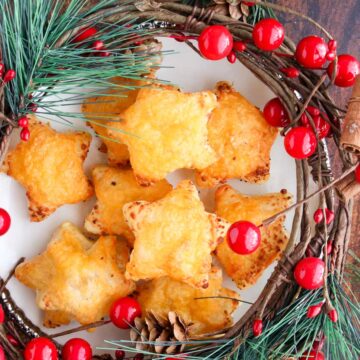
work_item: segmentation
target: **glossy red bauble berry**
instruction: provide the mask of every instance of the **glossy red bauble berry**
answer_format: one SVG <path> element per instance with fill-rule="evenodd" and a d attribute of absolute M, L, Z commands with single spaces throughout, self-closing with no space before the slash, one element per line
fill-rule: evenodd
<path fill-rule="evenodd" d="M 311 350 L 310 352 L 303 353 L 299 360 L 325 360 L 325 356 L 323 352 Z"/>
<path fill-rule="evenodd" d="M 323 303 L 318 303 L 320 304 L 314 305 L 309 307 L 307 313 L 307 318 L 313 318 L 319 315 L 320 314 L 322 309 Z"/>
<path fill-rule="evenodd" d="M 6 83 L 12 81 L 16 76 L 16 72 L 14 70 L 10 69 L 8 70 L 7 70 L 3 78 L 3 82 Z"/>
<path fill-rule="evenodd" d="M 285 149 L 289 155 L 296 159 L 303 159 L 307 158 L 312 155 L 315 151 L 317 146 L 317 142 L 316 137 L 312 130 L 305 127 L 295 127 L 290 130 L 285 136 L 284 143 Z"/>
<path fill-rule="evenodd" d="M 326 55 L 326 60 L 331 61 L 333 61 L 336 57 L 336 53 L 331 51 L 329 51 Z"/>
<path fill-rule="evenodd" d="M 97 29 L 93 27 L 88 27 L 90 28 L 86 28 L 79 31 L 72 41 L 74 43 L 81 42 L 93 36 L 97 33 Z"/>
<path fill-rule="evenodd" d="M 318 209 L 314 212 L 313 219 L 314 217 L 314 222 L 317 224 L 321 223 L 324 219 L 324 217 L 323 210 L 319 208 L 320 209 Z"/>
<path fill-rule="evenodd" d="M 18 119 L 18 126 L 22 128 L 24 128 L 28 127 L 29 123 L 29 121 L 27 117 L 28 116 L 22 116 L 22 117 Z"/>
<path fill-rule="evenodd" d="M 298 43 L 295 54 L 295 57 L 298 63 L 306 68 L 314 69 L 319 68 L 325 64 L 326 60 L 326 56 L 328 51 L 328 47 L 324 40 L 320 37 L 316 36 L 309 36 L 304 38 Z"/>
<path fill-rule="evenodd" d="M 228 56 L 232 50 L 233 46 L 233 37 L 229 30 L 225 27 L 220 25 L 213 25 L 204 29 L 201 33 L 198 40 L 199 50 L 203 57 L 210 60 L 219 60 L 224 58 Z"/>
<path fill-rule="evenodd" d="M 358 183 L 360 183 L 360 164 L 356 167 L 355 172 L 355 178 Z"/>
<path fill-rule="evenodd" d="M 334 219 L 335 215 L 333 211 L 327 208 L 325 210 L 325 214 L 326 224 L 329 225 Z"/>
<path fill-rule="evenodd" d="M 246 50 L 246 44 L 244 42 L 240 41 L 235 41 L 233 44 L 233 50 L 240 52 L 242 52 Z"/>
<path fill-rule="evenodd" d="M 42 337 L 40 337 L 31 340 L 26 346 L 24 352 L 24 360 L 58 360 L 58 355 L 56 347 L 54 343 L 50 339 Z"/>
<path fill-rule="evenodd" d="M 286 68 L 282 68 L 281 71 L 289 78 L 296 78 L 300 75 L 300 71 L 297 68 L 293 67 L 288 67 Z"/>
<path fill-rule="evenodd" d="M 92 45 L 92 49 L 96 50 L 97 51 L 104 49 L 105 46 L 104 45 L 103 41 L 99 40 L 96 40 Z"/>
<path fill-rule="evenodd" d="M 357 59 L 351 55 L 347 54 L 343 54 L 338 56 L 338 61 L 336 69 L 335 79 L 334 84 L 340 87 L 350 87 L 354 85 L 356 77 L 360 72 L 360 65 Z M 329 64 L 327 70 L 328 76 L 331 78 L 334 70 L 335 62 Z"/>
<path fill-rule="evenodd" d="M 227 57 L 228 61 L 232 64 L 236 62 L 236 56 L 234 52 L 230 52 L 230 53 Z"/>
<path fill-rule="evenodd" d="M 73 338 L 66 342 L 62 350 L 62 359 L 65 360 L 91 360 L 92 358 L 92 350 L 90 344 L 86 341 L 80 338 Z"/>
<path fill-rule="evenodd" d="M 136 317 L 141 317 L 141 308 L 139 303 L 134 299 L 129 297 L 125 297 L 117 300 L 112 304 L 110 311 L 110 318 L 114 325 L 122 329 L 128 329 L 133 323 Z"/>
<path fill-rule="evenodd" d="M 11 225 L 11 219 L 9 214 L 5 209 L 1 208 L 0 209 L 0 236 L 6 234 L 9 229 Z"/>
<path fill-rule="evenodd" d="M 332 247 L 333 243 L 332 241 L 328 241 L 326 245 L 326 251 L 327 255 L 330 255 L 332 252 Z"/>
<path fill-rule="evenodd" d="M 260 336 L 262 334 L 263 330 L 263 323 L 261 319 L 255 319 L 253 323 L 253 333 L 255 337 Z"/>
<path fill-rule="evenodd" d="M 5 313 L 1 304 L 0 305 L 0 325 L 4 323 L 5 319 Z"/>
<path fill-rule="evenodd" d="M 333 322 L 337 322 L 338 318 L 338 314 L 336 309 L 333 309 L 329 311 L 327 315 L 328 315 L 329 319 Z"/>
<path fill-rule="evenodd" d="M 116 350 L 115 353 L 115 359 L 118 360 L 122 360 L 124 359 L 126 354 L 125 355 L 125 351 L 121 350 Z"/>
<path fill-rule="evenodd" d="M 320 140 L 321 139 L 322 139 L 329 135 L 331 128 L 331 127 L 328 121 L 328 118 L 326 114 L 321 112 L 318 108 L 311 106 L 307 106 L 306 110 L 311 116 L 314 123 L 315 129 Z M 307 115 L 306 113 L 303 113 L 301 117 L 301 121 L 304 126 L 312 130 L 312 126 L 310 120 Z"/>
<path fill-rule="evenodd" d="M 329 39 L 328 46 L 329 51 L 336 51 L 337 49 L 337 41 L 333 39 L 331 39 L 330 41 Z"/>
<path fill-rule="evenodd" d="M 308 290 L 312 290 L 317 289 L 323 286 L 324 281 L 323 277 L 324 275 L 325 265 L 324 261 L 318 258 L 314 257 L 308 257 L 301 260 L 296 264 L 294 272 L 294 277 L 299 286 L 303 288 Z"/>
<path fill-rule="evenodd" d="M 2 346 L 0 344 L 0 360 L 6 360 L 5 352 Z"/>
<path fill-rule="evenodd" d="M 260 231 L 258 227 L 252 223 L 247 221 L 239 221 L 232 224 L 229 229 L 227 233 L 227 241 L 229 246 L 234 252 L 238 254 L 245 255 L 249 254 L 255 251 L 260 245 L 261 239 L 261 235 Z"/>
<path fill-rule="evenodd" d="M 264 114 L 265 119 L 271 126 L 278 127 L 284 127 L 288 125 L 289 123 L 289 119 L 288 114 L 284 106 L 281 102 L 279 98 L 274 98 L 269 101 L 266 104 L 263 111 L 263 116 Z"/>
<path fill-rule="evenodd" d="M 268 18 L 259 21 L 254 27 L 252 34 L 253 40 L 255 44 L 259 49 L 267 51 L 271 51 L 275 50 L 280 47 L 284 39 L 285 33 L 283 25 L 278 21 L 272 18 Z"/>
<path fill-rule="evenodd" d="M 27 128 L 23 128 L 20 133 L 20 137 L 22 141 L 27 142 L 30 138 L 30 130 Z"/>

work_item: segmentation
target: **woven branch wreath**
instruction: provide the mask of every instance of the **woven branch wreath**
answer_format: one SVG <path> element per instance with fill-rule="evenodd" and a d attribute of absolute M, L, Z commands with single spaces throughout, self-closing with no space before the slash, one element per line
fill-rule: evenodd
<path fill-rule="evenodd" d="M 105 0 L 90 2 L 83 0 L 56 1 L 26 0 L 0 0 L 1 71 L 4 76 L 0 88 L 0 159 L 6 154 L 9 136 L 14 128 L 22 127 L 21 137 L 25 142 L 31 135 L 27 127 L 26 115 L 35 112 L 40 106 L 51 114 L 51 105 L 46 102 L 46 94 L 56 94 L 57 85 L 66 89 L 85 84 L 90 77 L 99 94 L 111 85 L 102 81 L 117 76 L 142 75 L 153 53 L 135 50 L 153 36 L 167 36 L 185 42 L 202 56 L 212 59 L 227 57 L 230 62 L 239 60 L 276 94 L 291 120 L 283 126 L 282 134 L 287 136 L 305 120 L 316 135 L 317 148 L 313 154 L 296 160 L 297 193 L 295 205 L 263 222 L 264 227 L 286 212 L 295 208 L 295 214 L 289 243 L 273 273 L 258 299 L 233 327 L 200 340 L 186 339 L 156 343 L 143 338 L 134 342 L 119 341 L 117 359 L 124 357 L 123 350 L 138 354 L 133 358 L 169 358 L 168 353 L 175 353 L 171 358 L 202 359 L 290 359 L 300 358 L 324 359 L 323 350 L 328 359 L 358 359 L 360 354 L 359 328 L 360 310 L 344 280 L 345 263 L 350 236 L 352 197 L 360 192 L 360 184 L 355 174 L 360 150 L 359 113 L 360 80 L 354 81 L 360 70 L 357 60 L 336 55 L 336 43 L 329 33 L 310 18 L 275 4 L 258 1 L 206 1 L 196 6 L 163 0 L 125 1 Z M 271 15 L 271 9 L 288 12 L 305 18 L 316 26 L 330 42 L 318 38 L 316 45 L 327 49 L 320 59 L 320 65 L 312 66 L 310 59 L 293 56 L 298 47 L 288 38 L 282 36 L 283 26 L 275 20 L 260 23 L 261 15 Z M 2 325 L 0 340 L 8 359 L 21 359 L 23 349 L 31 338 L 49 337 L 28 320 L 25 313 L 14 304 L 6 285 L 8 280 L 2 280 L 1 301 L 7 319 Z M 303 290 L 294 279 L 294 266 L 310 258 L 317 258 L 316 263 L 324 272 L 325 284 L 312 291 Z M 326 123 L 343 164 L 343 172 L 340 178 L 334 179 L 328 157 L 326 141 L 317 122 L 319 114 Z M 336 105 L 328 93 L 329 85 L 351 86 L 355 84 L 347 113 Z M 223 25 L 219 30 L 234 42 L 230 49 L 210 49 L 200 43 L 202 35 L 215 43 L 220 40 L 212 35 L 213 25 Z M 312 220 L 307 201 L 319 194 L 319 209 L 315 218 L 316 225 L 315 234 L 311 232 Z M 108 321 L 101 322 L 58 334 L 53 337 L 102 325 Z M 175 325 L 181 328 L 181 320 L 173 316 L 168 325 L 173 331 Z M 309 193 L 309 182 L 312 176 L 319 189 L 314 193 Z M 326 61 L 330 61 L 328 72 L 313 70 L 312 67 L 323 67 Z M 153 345 L 160 345 L 162 353 L 151 351 Z M 112 359 L 111 354 L 94 358 Z M 275 34 L 275 40 L 267 37 L 268 32 Z M 9 340 L 5 333 L 11 333 L 15 339 Z M 54 114 L 60 116 L 76 116 L 76 114 Z M 255 27 L 248 23 L 250 19 L 256 23 Z M 151 320 L 159 326 L 156 316 Z M 66 61 L 70 56 L 77 61 Z M 71 84 L 64 81 L 71 78 Z M 295 241 L 300 233 L 300 241 Z"/>

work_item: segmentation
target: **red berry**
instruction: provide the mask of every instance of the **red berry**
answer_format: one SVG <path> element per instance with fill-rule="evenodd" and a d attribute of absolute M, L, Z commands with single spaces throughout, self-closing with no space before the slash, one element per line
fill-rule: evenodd
<path fill-rule="evenodd" d="M 358 183 L 360 183 L 360 164 L 356 167 L 355 172 L 355 178 Z"/>
<path fill-rule="evenodd" d="M 122 329 L 127 329 L 133 324 L 136 317 L 141 317 L 141 308 L 139 303 L 134 299 L 129 297 L 125 297 L 117 300 L 112 304 L 110 311 L 110 318 L 114 325 Z"/>
<path fill-rule="evenodd" d="M 281 102 L 279 98 L 274 98 L 267 102 L 267 103 L 264 108 L 263 113 L 264 116 L 266 121 L 272 126 L 277 127 L 284 127 L 288 125 L 289 123 L 289 119 L 288 114 L 284 106 Z"/>
<path fill-rule="evenodd" d="M 324 281 L 323 277 L 324 273 L 325 265 L 324 261 L 318 258 L 314 257 L 308 257 L 301 260 L 296 264 L 294 272 L 294 277 L 297 283 L 303 288 L 308 290 L 312 290 L 317 289 L 323 286 Z"/>
<path fill-rule="evenodd" d="M 313 217 L 316 224 L 317 224 L 321 223 L 324 219 L 324 217 L 323 210 L 319 208 L 320 209 L 317 209 L 314 213 Z"/>
<path fill-rule="evenodd" d="M 286 135 L 284 141 L 284 145 L 286 150 L 288 154 L 296 159 L 302 159 L 307 158 L 312 155 L 315 151 L 317 146 L 317 142 L 316 137 L 312 130 L 305 127 L 295 127 L 290 130 Z"/>
<path fill-rule="evenodd" d="M 255 26 L 253 30 L 252 36 L 255 44 L 259 49 L 267 51 L 271 51 L 276 49 L 280 47 L 284 39 L 285 33 L 283 25 L 278 21 L 272 18 L 268 18 L 259 21 Z"/>
<path fill-rule="evenodd" d="M 22 141 L 27 142 L 30 138 L 30 130 L 27 128 L 23 128 L 20 133 L 20 137 Z"/>
<path fill-rule="evenodd" d="M 328 50 L 327 44 L 325 42 L 321 37 L 315 36 L 309 36 L 304 38 L 298 43 L 295 54 L 296 59 L 298 63 L 306 68 L 314 69 L 320 67 L 326 63 L 326 57 Z"/>
<path fill-rule="evenodd" d="M 338 314 L 336 310 L 337 309 L 333 309 L 329 311 L 328 314 L 329 319 L 333 322 L 337 322 L 338 318 Z"/>
<path fill-rule="evenodd" d="M 360 73 L 360 64 L 356 58 L 348 54 L 343 54 L 338 56 L 338 62 L 336 70 L 335 80 L 334 82 L 336 86 L 343 87 L 350 87 L 354 85 L 356 76 Z M 330 78 L 331 78 L 334 70 L 335 62 L 333 62 L 328 65 L 327 72 Z"/>
<path fill-rule="evenodd" d="M 123 360 L 125 357 L 125 351 L 121 350 L 116 350 L 115 352 L 115 356 L 116 360 Z"/>
<path fill-rule="evenodd" d="M 5 209 L 1 208 L 0 209 L 0 236 L 4 235 L 9 230 L 11 223 L 11 219 L 9 214 Z"/>
<path fill-rule="evenodd" d="M 290 67 L 286 68 L 282 68 L 281 70 L 287 77 L 292 78 L 296 78 L 300 75 L 300 71 L 297 68 L 293 67 Z"/>
<path fill-rule="evenodd" d="M 325 358 L 324 353 L 312 350 L 309 352 L 303 353 L 299 360 L 325 360 Z"/>
<path fill-rule="evenodd" d="M 323 304 L 324 303 L 320 303 L 316 305 L 314 305 L 309 307 L 307 313 L 307 318 L 313 318 L 319 315 L 321 311 Z"/>
<path fill-rule="evenodd" d="M 332 39 L 330 41 L 329 39 L 328 46 L 329 51 L 331 51 L 335 52 L 337 48 L 337 41 Z"/>
<path fill-rule="evenodd" d="M 330 255 L 332 252 L 332 247 L 333 243 L 332 241 L 328 241 L 326 245 L 326 251 L 327 255 Z"/>
<path fill-rule="evenodd" d="M 5 70 L 5 65 L 4 64 L 0 62 L 0 76 L 2 77 Z"/>
<path fill-rule="evenodd" d="M 96 40 L 92 45 L 92 49 L 93 49 L 97 51 L 104 49 L 104 45 L 103 41 L 100 40 Z"/>
<path fill-rule="evenodd" d="M 321 113 L 319 109 L 315 107 L 309 105 L 306 109 L 312 117 L 315 127 L 316 131 L 320 140 L 326 137 L 329 133 L 331 129 L 331 127 L 328 121 L 328 118 L 325 113 Z M 301 121 L 304 126 L 310 129 L 312 129 L 312 127 L 309 119 L 305 112 L 303 113 L 301 117 Z"/>
<path fill-rule="evenodd" d="M 235 50 L 239 52 L 242 52 L 246 50 L 246 44 L 244 42 L 240 41 L 235 41 L 233 44 L 233 50 Z"/>
<path fill-rule="evenodd" d="M 331 61 L 333 61 L 335 59 L 336 55 L 336 53 L 334 52 L 329 51 L 326 55 L 326 60 Z"/>
<path fill-rule="evenodd" d="M 263 323 L 261 319 L 255 319 L 253 323 L 253 333 L 255 337 L 260 336 L 262 334 L 263 328 Z"/>
<path fill-rule="evenodd" d="M 16 76 L 16 72 L 14 70 L 10 69 L 8 70 L 7 70 L 3 78 L 3 82 L 6 83 L 12 81 Z"/>
<path fill-rule="evenodd" d="M 29 123 L 27 116 L 24 116 L 18 119 L 18 126 L 24 128 L 28 127 Z"/>
<path fill-rule="evenodd" d="M 325 210 L 325 214 L 326 224 L 328 225 L 333 221 L 335 216 L 334 212 L 327 208 Z"/>
<path fill-rule="evenodd" d="M 312 349 L 314 351 L 321 351 L 322 347 L 323 348 L 325 341 L 325 337 L 323 334 L 319 340 L 315 340 L 313 344 Z"/>
<path fill-rule="evenodd" d="M 66 342 L 62 350 L 62 359 L 65 360 L 91 360 L 92 358 L 92 350 L 90 344 L 86 341 L 80 338 L 73 338 Z"/>
<path fill-rule="evenodd" d="M 234 52 L 230 52 L 230 53 L 227 57 L 228 61 L 232 64 L 236 62 L 236 56 Z"/>
<path fill-rule="evenodd" d="M 319 116 L 321 113 L 319 109 L 313 106 L 307 106 L 306 110 L 308 111 L 311 116 Z"/>
<path fill-rule="evenodd" d="M 134 360 L 143 360 L 144 359 L 144 355 L 140 353 L 139 353 L 135 355 L 133 359 Z"/>
<path fill-rule="evenodd" d="M 219 25 L 212 25 L 204 29 L 201 33 L 198 40 L 199 50 L 203 57 L 210 60 L 219 60 L 224 58 L 228 56 L 232 50 L 233 46 L 233 39 L 232 35 L 226 27 Z"/>
<path fill-rule="evenodd" d="M 38 105 L 34 103 L 32 103 L 28 105 L 28 110 L 31 112 L 36 112 L 38 108 Z"/>
<path fill-rule="evenodd" d="M 99 55 L 102 57 L 107 57 L 111 55 L 112 54 L 108 51 L 103 51 L 99 52 Z"/>
<path fill-rule="evenodd" d="M 76 35 L 72 41 L 74 43 L 81 42 L 95 35 L 97 32 L 96 28 L 92 27 L 88 27 L 90 28 L 85 28 L 79 31 Z"/>
<path fill-rule="evenodd" d="M 4 323 L 5 319 L 5 313 L 1 304 L 0 305 L 0 325 Z"/>
<path fill-rule="evenodd" d="M 24 352 L 24 360 L 58 360 L 58 355 L 56 347 L 54 343 L 50 339 L 42 337 L 38 337 L 40 338 L 35 338 L 30 341 L 26 346 Z"/>
<path fill-rule="evenodd" d="M 13 335 L 9 334 L 7 334 L 6 337 L 9 342 L 15 347 L 19 346 L 19 342 Z"/>
<path fill-rule="evenodd" d="M 6 360 L 6 358 L 4 350 L 2 346 L 0 344 L 0 360 Z"/>
<path fill-rule="evenodd" d="M 255 3 L 254 2 L 242 1 L 243 4 L 249 6 L 250 7 L 255 5 Z"/>
<path fill-rule="evenodd" d="M 227 233 L 227 241 L 231 249 L 238 254 L 245 255 L 252 253 L 260 246 L 261 239 L 261 235 L 260 231 L 258 227 L 252 223 L 247 221 L 239 221 L 232 224 L 229 229 Z"/>

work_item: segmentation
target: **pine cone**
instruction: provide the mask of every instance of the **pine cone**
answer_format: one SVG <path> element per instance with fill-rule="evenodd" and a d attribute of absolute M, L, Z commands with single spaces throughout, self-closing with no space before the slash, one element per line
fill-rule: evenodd
<path fill-rule="evenodd" d="M 241 0 L 212 0 L 215 4 L 214 9 L 216 13 L 223 15 L 229 16 L 234 19 L 237 20 L 241 19 L 242 21 L 246 22 L 246 19 L 249 15 L 249 6 L 244 4 Z"/>
<path fill-rule="evenodd" d="M 169 312 L 167 317 L 160 316 L 151 312 L 148 312 L 144 319 L 140 318 L 136 318 L 134 328 L 130 332 L 130 340 L 136 342 L 136 349 L 142 351 L 154 351 L 159 354 L 161 353 L 172 354 L 183 353 L 186 344 L 178 345 L 165 345 L 161 342 L 167 342 L 171 341 L 178 342 L 188 341 L 187 333 L 189 325 L 188 325 L 174 312 Z M 142 342 L 155 342 L 155 344 L 148 344 Z"/>

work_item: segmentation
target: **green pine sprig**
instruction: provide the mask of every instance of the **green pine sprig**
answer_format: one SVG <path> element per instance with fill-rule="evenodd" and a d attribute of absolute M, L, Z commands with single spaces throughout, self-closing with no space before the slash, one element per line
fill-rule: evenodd
<path fill-rule="evenodd" d="M 81 114 L 61 113 L 55 107 L 59 105 L 79 104 L 89 95 L 103 95 L 108 88 L 122 86 L 113 83 L 109 80 L 116 76 L 136 79 L 148 71 L 152 63 L 152 57 L 160 55 L 133 51 L 136 47 L 135 40 L 144 34 L 142 27 L 135 23 L 136 19 L 131 19 L 125 16 L 116 23 L 108 23 L 105 17 L 116 4 L 118 11 L 132 1 L 125 1 L 120 6 L 118 0 L 101 0 L 95 5 L 89 8 L 86 0 L 69 0 L 66 7 L 64 0 L 0 0 L 0 40 L 1 60 L 7 69 L 16 70 L 16 78 L 5 85 L 6 112 L 16 118 L 31 111 L 33 104 L 42 108 L 41 115 L 57 115 L 62 122 L 63 117 L 79 117 Z M 73 42 L 74 37 L 88 27 L 95 27 L 98 32 L 94 36 L 80 42 Z M 90 48 L 96 39 L 104 42 L 106 49 L 95 52 Z M 58 101 L 48 100 L 48 95 L 58 96 L 66 94 L 66 98 Z M 156 30 L 147 29 L 146 35 L 151 36 Z M 106 51 L 110 52 L 110 56 L 99 56 Z M 87 89 L 86 95 L 83 89 Z"/>

